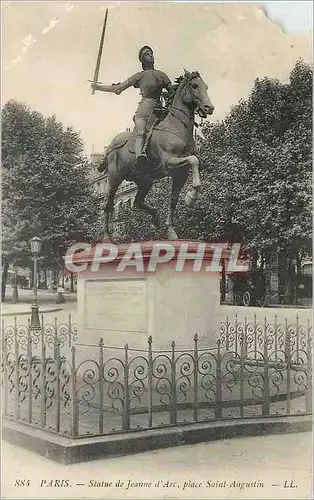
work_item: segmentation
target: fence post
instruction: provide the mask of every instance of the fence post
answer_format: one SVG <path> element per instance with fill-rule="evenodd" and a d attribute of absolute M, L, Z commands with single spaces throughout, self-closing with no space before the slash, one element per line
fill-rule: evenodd
<path fill-rule="evenodd" d="M 307 373 L 308 381 L 307 379 L 308 388 L 306 400 L 306 412 L 311 413 L 312 411 L 312 341 L 310 333 L 311 331 L 310 325 L 310 321 L 308 318 L 307 325 Z"/>
<path fill-rule="evenodd" d="M 3 376 L 4 382 L 4 416 L 7 416 L 8 410 L 7 412 L 8 390 L 7 367 L 7 347 L 5 333 L 4 320 L 2 320 L 2 350 L 3 362 L 4 372 Z"/>
<path fill-rule="evenodd" d="M 226 318 L 226 351 L 229 351 L 229 328 L 228 315 Z"/>
<path fill-rule="evenodd" d="M 32 342 L 30 326 L 30 322 L 28 319 L 28 343 L 27 347 L 28 369 L 28 422 L 31 423 L 32 421 Z"/>
<path fill-rule="evenodd" d="M 299 343 L 299 317 L 300 316 L 296 315 L 296 346 L 297 356 L 297 360 L 299 360 L 299 352 L 300 348 Z"/>
<path fill-rule="evenodd" d="M 104 372 L 103 351 L 103 347 L 104 343 L 103 338 L 101 338 L 99 344 L 99 434 L 103 434 L 103 418 L 104 410 L 103 405 L 104 389 L 103 370 Z"/>
<path fill-rule="evenodd" d="M 222 376 L 221 367 L 221 344 L 219 339 L 217 342 L 217 355 L 216 376 L 216 401 L 215 414 L 215 418 L 218 419 L 222 417 L 222 393 L 221 380 Z"/>
<path fill-rule="evenodd" d="M 254 356 L 255 360 L 257 356 L 257 318 L 255 313 L 254 315 Z"/>
<path fill-rule="evenodd" d="M 247 319 L 245 316 L 244 329 L 244 334 L 243 341 L 241 346 L 240 359 L 240 416 L 243 417 L 244 415 L 244 359 L 246 355 L 246 333 L 247 323 Z"/>
<path fill-rule="evenodd" d="M 243 352 L 241 349 L 241 356 L 247 357 L 247 337 L 248 333 L 247 331 L 248 329 L 247 318 L 245 315 L 244 325 L 243 342 L 242 340 L 243 348 Z"/>
<path fill-rule="evenodd" d="M 175 341 L 172 341 L 171 346 L 171 403 L 170 420 L 170 424 L 176 424 L 177 422 L 177 404 L 176 383 L 176 369 L 175 348 Z"/>
<path fill-rule="evenodd" d="M 124 375 L 124 390 L 123 411 L 123 419 L 122 426 L 123 430 L 129 430 L 130 428 L 130 418 L 129 397 L 129 370 L 128 349 L 128 344 L 125 344 L 124 351 L 125 349 L 125 354 Z"/>
<path fill-rule="evenodd" d="M 274 320 L 274 326 L 275 344 L 275 360 L 277 363 L 278 355 L 278 343 L 277 320 L 277 316 L 275 313 Z"/>
<path fill-rule="evenodd" d="M 262 415 L 269 415 L 270 405 L 270 396 L 269 379 L 269 375 L 268 371 L 269 367 L 268 353 L 267 334 L 267 326 L 266 317 L 264 317 L 264 374 L 263 372 L 264 384 L 263 398 L 262 409 Z"/>
<path fill-rule="evenodd" d="M 194 399 L 193 403 L 194 409 L 194 421 L 198 422 L 198 336 L 196 333 L 194 336 L 194 389 L 193 387 L 194 393 Z"/>
<path fill-rule="evenodd" d="M 235 319 L 235 351 L 237 355 L 238 353 L 238 317 L 236 312 Z"/>
<path fill-rule="evenodd" d="M 56 431 L 59 432 L 60 430 L 60 414 L 61 410 L 60 393 L 60 341 L 61 340 L 57 339 L 57 343 L 55 347 L 56 349 L 55 365 L 56 369 Z"/>
<path fill-rule="evenodd" d="M 43 317 L 42 315 L 41 334 L 41 360 L 40 383 L 41 400 L 40 413 L 40 418 L 41 426 L 45 428 L 46 422 L 46 382 L 45 378 L 46 364 L 46 347 L 45 343 L 44 328 Z"/>
<path fill-rule="evenodd" d="M 291 362 L 290 341 L 290 335 L 287 322 L 287 317 L 285 320 L 285 349 L 287 368 L 287 414 L 290 414 L 291 410 Z"/>
<path fill-rule="evenodd" d="M 76 361 L 75 356 L 76 352 L 75 350 L 75 346 L 72 346 L 71 351 L 71 433 L 72 437 L 76 437 L 78 432 L 78 421 L 77 412 L 76 391 Z"/>
<path fill-rule="evenodd" d="M 153 396 L 153 369 L 152 348 L 152 337 L 151 334 L 148 338 L 148 427 L 152 427 L 152 416 Z"/>
<path fill-rule="evenodd" d="M 71 314 L 69 314 L 68 333 L 69 331 L 68 344 L 69 348 L 71 348 L 72 344 L 72 327 L 71 318 Z"/>
<path fill-rule="evenodd" d="M 57 356 L 57 352 L 58 336 L 58 332 L 57 317 L 55 317 L 54 322 L 54 358 L 55 360 Z"/>
<path fill-rule="evenodd" d="M 20 402 L 19 381 L 19 349 L 17 331 L 17 318 L 15 315 L 14 320 L 14 340 L 15 360 L 15 364 L 16 368 L 15 373 L 15 387 L 16 391 L 15 392 L 15 420 L 18 420 L 20 417 Z"/>

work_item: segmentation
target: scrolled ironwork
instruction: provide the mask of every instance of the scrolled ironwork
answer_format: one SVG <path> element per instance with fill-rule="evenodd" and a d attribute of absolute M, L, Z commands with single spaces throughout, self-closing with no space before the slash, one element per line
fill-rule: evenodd
<path fill-rule="evenodd" d="M 148 377 L 149 364 L 147 359 L 143 356 L 135 356 L 129 363 L 129 374 L 130 396 L 130 408 L 134 409 L 140 406 L 141 401 L 141 397 L 145 394 L 146 386 L 144 382 Z"/>
<path fill-rule="evenodd" d="M 115 357 L 109 358 L 108 353 L 112 352 L 100 342 L 96 356 L 92 359 L 81 358 L 82 362 L 77 366 L 76 347 L 72 346 L 71 357 L 65 358 L 60 350 L 63 346 L 69 348 L 74 337 L 75 328 L 69 317 L 69 324 L 49 325 L 40 332 L 30 332 L 27 326 L 15 324 L 4 328 L 2 360 L 3 387 L 6 391 L 5 404 L 5 413 L 9 418 L 25 420 L 30 423 L 61 433 L 71 422 L 71 433 L 73 437 L 91 434 L 100 435 L 112 432 L 112 427 L 118 430 L 116 423 L 110 423 L 111 414 L 118 414 L 121 419 L 121 428 L 126 431 L 134 429 L 133 411 L 137 414 L 136 421 L 143 428 L 153 428 L 160 423 L 160 416 L 169 412 L 170 425 L 175 425 L 178 420 L 177 413 L 186 421 L 200 421 L 203 417 L 202 412 L 209 407 L 213 409 L 206 418 L 222 419 L 226 407 L 240 408 L 240 411 L 230 411 L 230 416 L 236 418 L 250 414 L 257 418 L 255 409 L 259 406 L 258 413 L 265 415 L 277 415 L 279 401 L 287 401 L 281 413 L 290 414 L 311 412 L 311 347 L 310 325 L 300 325 L 297 317 L 296 324 L 280 323 L 275 315 L 274 321 L 259 323 L 255 315 L 253 321 L 240 323 L 237 318 L 231 322 L 227 319 L 220 327 L 220 341 L 216 347 L 199 348 L 196 335 L 191 350 L 178 350 L 173 342 L 169 351 L 153 351 L 151 341 L 147 351 L 135 351 L 129 348 L 117 349 Z M 49 355 L 45 354 L 48 347 L 53 348 Z M 38 344 L 42 349 L 33 352 Z M 87 416 L 82 415 L 91 409 Z"/>
<path fill-rule="evenodd" d="M 297 331 L 297 335 L 299 340 L 299 347 L 304 350 L 307 349 L 308 338 L 308 334 L 307 329 L 305 325 L 298 325 Z"/>
<path fill-rule="evenodd" d="M 17 325 L 16 330 L 16 338 L 19 345 L 23 348 L 27 347 L 28 339 L 29 326 L 27 325 Z"/>
<path fill-rule="evenodd" d="M 77 387 L 76 395 L 76 399 L 78 403 L 80 410 L 84 413 L 88 412 L 93 406 L 97 406 L 98 398 L 96 387 L 95 387 L 99 380 L 100 374 L 99 364 L 94 360 L 90 359 L 81 362 L 78 366 L 76 370 L 76 378 L 77 382 L 81 379 L 83 384 Z"/>
<path fill-rule="evenodd" d="M 262 349 L 264 344 L 264 325 L 259 323 L 256 323 L 256 343 L 257 349 Z"/>
<path fill-rule="evenodd" d="M 297 347 L 297 329 L 296 325 L 290 324 L 287 327 L 287 331 L 286 333 L 287 337 L 289 340 L 289 344 L 288 348 L 289 348 L 291 352 Z"/>
<path fill-rule="evenodd" d="M 162 405 L 166 405 L 170 404 L 171 400 L 171 388 L 172 390 L 171 381 L 171 361 L 170 357 L 165 354 L 158 354 L 153 360 L 152 364 L 152 368 L 153 378 L 156 379 L 156 391 L 160 396 L 160 401 Z"/>
<path fill-rule="evenodd" d="M 57 376 L 56 371 L 56 362 L 54 358 L 48 357 L 45 361 L 45 394 L 46 406 L 46 410 L 48 410 L 52 407 L 56 389 L 56 380 Z"/>
<path fill-rule="evenodd" d="M 107 395 L 109 399 L 111 407 L 114 412 L 120 413 L 123 408 L 123 401 L 125 390 L 123 380 L 123 376 L 125 369 L 125 363 L 120 359 L 116 357 L 108 359 L 104 364 L 103 369 L 103 379 L 107 384 Z"/>
<path fill-rule="evenodd" d="M 181 353 L 176 359 L 176 369 L 177 375 L 176 382 L 177 402 L 181 403 L 186 401 L 188 397 L 188 394 L 192 386 L 192 378 L 194 373 L 195 367 L 195 361 L 193 355 L 189 353 Z"/>
<path fill-rule="evenodd" d="M 72 337 L 72 341 L 75 342 L 77 341 L 78 335 L 78 327 L 76 323 L 72 323 L 74 324 L 71 324 L 71 329 L 70 334 Z"/>
<path fill-rule="evenodd" d="M 222 399 L 225 400 L 233 394 L 233 388 L 235 388 L 239 377 L 238 376 L 241 368 L 240 359 L 240 354 L 234 351 L 229 351 L 221 356 L 221 383 Z"/>
<path fill-rule="evenodd" d="M 6 345 L 7 350 L 10 350 L 14 342 L 15 338 L 15 327 L 12 325 L 8 325 L 3 328 L 3 332 L 2 333 L 4 341 Z"/>
<path fill-rule="evenodd" d="M 13 352 L 8 352 L 6 357 L 7 375 L 9 393 L 13 392 L 15 388 L 15 378 L 16 364 L 15 357 Z"/>
<path fill-rule="evenodd" d="M 262 352 L 253 350 L 248 351 L 245 356 L 242 363 L 243 367 L 243 375 L 247 381 L 248 386 L 251 390 L 252 395 L 258 400 L 262 402 L 264 391 L 264 369 L 266 360 Z"/>
<path fill-rule="evenodd" d="M 228 350 L 232 349 L 235 347 L 237 340 L 237 319 L 235 323 L 231 322 L 228 323 L 227 328 L 227 340 Z"/>
<path fill-rule="evenodd" d="M 198 358 L 198 372 L 201 376 L 200 377 L 200 386 L 203 390 L 202 392 L 204 397 L 207 401 L 211 402 L 215 401 L 216 397 L 216 390 L 217 368 L 217 357 L 213 353 L 209 351 L 205 351 L 200 354 Z"/>
<path fill-rule="evenodd" d="M 28 381 L 27 379 L 29 371 L 29 361 L 27 356 L 24 353 L 19 356 L 18 360 L 19 368 L 18 393 L 20 402 L 22 402 L 26 399 L 26 395 L 28 388 Z"/>
<path fill-rule="evenodd" d="M 282 349 L 284 347 L 285 343 L 285 326 L 281 323 L 277 324 L 276 325 L 276 331 L 277 343 L 277 347 L 278 349 Z"/>
<path fill-rule="evenodd" d="M 41 393 L 40 378 L 42 374 L 41 371 L 41 358 L 38 356 L 33 356 L 31 361 L 32 379 L 32 389 L 35 400 L 37 400 Z"/>
<path fill-rule="evenodd" d="M 246 332 L 246 349 L 250 349 L 254 346 L 255 334 L 255 327 L 254 323 L 247 323 Z"/>
<path fill-rule="evenodd" d="M 287 369 L 287 356 L 284 350 L 277 350 L 270 353 L 267 360 L 267 370 L 269 382 L 270 391 L 270 395 L 275 395 L 282 394 L 286 388 L 285 373 Z"/>
<path fill-rule="evenodd" d="M 228 320 L 227 318 L 226 322 L 221 322 L 220 325 L 220 337 L 221 346 L 224 347 L 226 346 L 226 343 L 228 331 Z"/>
<path fill-rule="evenodd" d="M 269 351 L 273 349 L 275 345 L 276 341 L 276 326 L 269 323 L 266 325 L 265 337 L 267 345 L 267 348 Z"/>
<path fill-rule="evenodd" d="M 308 386 L 308 376 L 307 371 L 303 369 L 298 369 L 300 370 L 295 370 L 293 373 L 293 381 L 295 384 L 297 391 L 300 392 L 307 390 Z"/>
<path fill-rule="evenodd" d="M 71 394 L 71 390 L 70 386 L 71 378 L 71 367 L 69 363 L 66 359 L 61 359 L 60 362 L 60 366 L 59 375 L 61 386 L 60 388 L 61 398 L 63 402 L 63 406 L 70 411 L 69 404 L 70 406 Z"/>
<path fill-rule="evenodd" d="M 55 343 L 55 326 L 52 324 L 45 324 L 43 327 L 44 337 L 46 346 L 47 346 L 51 349 L 54 347 Z"/>

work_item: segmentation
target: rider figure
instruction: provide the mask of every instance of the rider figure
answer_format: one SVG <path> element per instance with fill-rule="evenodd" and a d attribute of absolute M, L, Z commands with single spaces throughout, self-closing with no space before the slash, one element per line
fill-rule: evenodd
<path fill-rule="evenodd" d="M 139 52 L 139 59 L 142 65 L 143 71 L 136 73 L 125 81 L 121 83 L 110 85 L 92 84 L 92 89 L 110 92 L 113 92 L 119 95 L 124 90 L 132 86 L 139 89 L 142 97 L 134 117 L 133 118 L 135 126 L 135 152 L 138 165 L 147 164 L 147 157 L 144 149 L 147 124 L 149 118 L 154 111 L 161 108 L 161 95 L 164 88 L 170 93 L 173 89 L 171 82 L 168 76 L 163 72 L 154 68 L 154 59 L 153 50 L 147 45 L 141 48 Z"/>

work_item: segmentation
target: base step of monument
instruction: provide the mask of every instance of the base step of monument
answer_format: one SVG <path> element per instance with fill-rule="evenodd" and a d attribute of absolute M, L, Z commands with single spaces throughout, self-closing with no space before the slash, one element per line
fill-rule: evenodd
<path fill-rule="evenodd" d="M 153 430 L 137 431 L 106 436 L 73 439 L 50 433 L 44 430 L 31 428 L 23 423 L 19 423 L 3 418 L 2 423 L 2 438 L 11 443 L 22 447 L 60 463 L 67 464 L 125 455 L 161 448 L 201 442 L 207 442 L 222 439 L 228 439 L 236 437 L 269 434 L 278 434 L 296 432 L 307 432 L 312 430 L 312 420 L 311 415 L 288 417 L 264 417 L 200 423 Z"/>

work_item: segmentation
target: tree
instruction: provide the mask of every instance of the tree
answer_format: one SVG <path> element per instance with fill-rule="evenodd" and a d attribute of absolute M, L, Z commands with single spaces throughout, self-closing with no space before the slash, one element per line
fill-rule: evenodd
<path fill-rule="evenodd" d="M 184 192 L 180 197 L 174 222 L 179 229 L 179 236 L 188 239 L 235 241 L 241 242 L 245 250 L 249 251 L 254 262 L 271 252 L 280 251 L 284 267 L 291 268 L 295 260 L 300 261 L 303 255 L 311 255 L 312 207 L 311 177 L 312 163 L 312 67 L 299 60 L 290 75 L 290 82 L 285 84 L 268 77 L 257 79 L 248 98 L 235 105 L 223 121 L 205 124 L 202 128 L 202 136 L 199 141 L 199 153 L 202 171 L 202 186 L 195 208 L 190 212 L 184 205 Z M 119 228 L 119 233 L 124 241 L 144 238 L 150 234 L 146 224 L 147 216 L 140 215 L 135 223 L 129 210 Z M 170 199 L 165 182 L 159 189 L 155 188 L 147 198 L 150 203 L 165 210 L 165 200 Z"/>
<path fill-rule="evenodd" d="M 43 241 L 41 256 L 41 264 L 47 268 L 59 267 L 68 246 L 77 241 L 93 241 L 97 236 L 100 221 L 99 200 L 90 184 L 87 174 L 87 161 L 83 153 L 83 143 L 78 133 L 71 128 L 66 128 L 53 117 L 46 118 L 39 113 L 31 110 L 23 104 L 15 101 L 8 101 L 3 109 L 2 121 L 3 206 L 2 214 L 3 232 L 3 272 L 11 261 L 26 267 L 30 263 L 29 241 L 32 236 L 39 235 Z"/>

